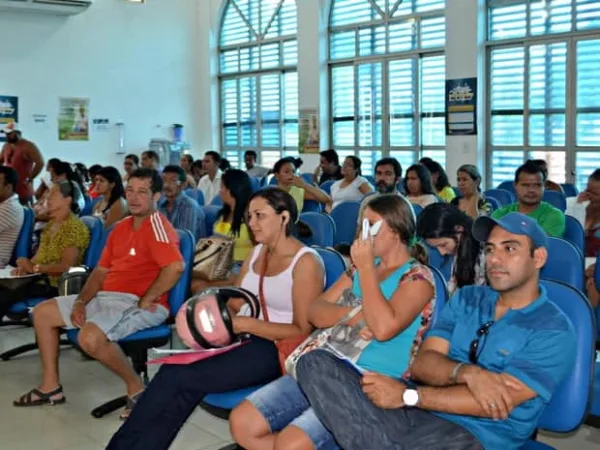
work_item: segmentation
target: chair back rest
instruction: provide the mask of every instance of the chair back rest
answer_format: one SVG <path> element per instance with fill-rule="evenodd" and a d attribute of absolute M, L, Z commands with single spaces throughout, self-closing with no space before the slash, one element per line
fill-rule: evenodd
<path fill-rule="evenodd" d="M 462 195 L 461 191 L 457 188 L 459 187 L 452 186 L 453 192 L 454 190 L 455 197 L 459 197 L 459 199 Z"/>
<path fill-rule="evenodd" d="M 334 245 L 345 243 L 351 245 L 355 238 L 357 227 L 357 223 L 359 215 L 361 202 L 349 201 L 340 204 L 331 211 L 330 215 L 336 226 L 336 235 Z"/>
<path fill-rule="evenodd" d="M 313 200 L 305 200 L 303 204 L 303 208 L 301 212 L 318 212 L 318 213 L 322 212 L 322 207 L 321 203 L 318 202 Z"/>
<path fill-rule="evenodd" d="M 370 175 L 365 175 L 364 178 L 368 180 L 371 185 L 371 186 L 375 187 L 376 185 L 375 179 L 374 176 Z"/>
<path fill-rule="evenodd" d="M 489 196 L 491 197 L 486 197 L 486 200 L 489 204 L 491 208 L 491 212 L 501 208 L 503 206 L 502 205 L 495 197 Z"/>
<path fill-rule="evenodd" d="M 514 183 L 512 180 L 509 180 L 502 182 L 498 185 L 496 189 L 501 189 L 506 190 L 514 194 L 516 194 Z"/>
<path fill-rule="evenodd" d="M 217 206 L 223 206 L 223 203 L 221 198 L 220 195 L 217 195 L 211 200 L 210 205 Z"/>
<path fill-rule="evenodd" d="M 334 183 L 336 181 L 332 180 L 327 180 L 329 181 L 326 181 L 320 185 L 320 188 L 329 195 L 331 195 L 331 187 Z"/>
<path fill-rule="evenodd" d="M 505 206 L 514 203 L 515 197 L 512 192 L 502 189 L 490 189 L 485 192 L 485 197 L 492 197 L 496 199 L 503 206 Z"/>
<path fill-rule="evenodd" d="M 200 205 L 198 206 L 203 206 L 204 204 L 204 197 L 203 192 L 199 190 L 194 188 L 190 188 L 185 190 L 184 191 L 185 196 L 186 195 L 195 201 Z"/>
<path fill-rule="evenodd" d="M 80 217 L 87 216 L 92 214 L 94 204 L 91 198 L 88 194 L 84 194 L 84 206 L 82 210 L 80 211 L 79 215 Z"/>
<path fill-rule="evenodd" d="M 278 185 L 278 181 L 276 177 L 274 176 L 272 176 L 269 181 L 267 185 L 268 186 L 273 186 Z M 311 181 L 312 183 L 312 180 Z"/>
<path fill-rule="evenodd" d="M 253 193 L 257 192 L 261 187 L 261 181 L 259 178 L 252 176 L 249 177 L 252 190 Z"/>
<path fill-rule="evenodd" d="M 303 172 L 300 176 L 305 182 L 311 185 L 315 184 L 314 183 L 314 178 L 312 173 L 308 172 L 304 173 Z"/>
<path fill-rule="evenodd" d="M 179 238 L 179 248 L 185 263 L 185 269 L 175 286 L 170 290 L 168 299 L 169 301 L 170 312 L 173 317 L 176 316 L 180 308 L 187 299 L 190 287 L 194 253 L 195 247 L 195 240 L 192 234 L 189 230 L 182 230 L 178 229 L 177 231 Z"/>
<path fill-rule="evenodd" d="M 562 192 L 545 190 L 543 196 L 542 200 L 548 203 L 557 208 L 563 212 L 566 210 L 566 197 Z"/>
<path fill-rule="evenodd" d="M 330 288 L 342 275 L 346 271 L 347 267 L 344 257 L 337 251 L 331 248 L 315 247 L 315 249 L 321 258 L 323 262 L 325 270 L 325 290 Z"/>
<path fill-rule="evenodd" d="M 312 232 L 312 237 L 302 241 L 307 245 L 312 246 L 314 245 L 325 247 L 333 247 L 336 231 L 336 227 L 334 221 L 329 215 L 313 212 L 305 212 L 300 215 L 299 220 L 306 224 Z"/>
<path fill-rule="evenodd" d="M 16 266 L 16 260 L 21 257 L 30 258 L 32 251 L 33 230 L 34 228 L 35 218 L 33 210 L 28 207 L 24 207 L 24 216 L 23 223 L 15 244 L 10 262 L 9 262 L 13 267 Z"/>
<path fill-rule="evenodd" d="M 218 214 L 221 209 L 221 206 L 211 205 L 207 205 L 202 207 L 205 217 L 205 229 L 208 236 L 211 236 L 213 233 L 213 226 L 217 219 Z"/>
<path fill-rule="evenodd" d="M 428 258 L 428 265 L 438 270 L 446 281 L 450 280 L 452 269 L 452 256 L 442 256 L 436 248 L 429 245 L 426 241 L 422 240 L 421 243 L 427 250 Z"/>
<path fill-rule="evenodd" d="M 583 227 L 579 221 L 574 217 L 569 215 L 565 215 L 565 228 L 564 239 L 574 244 L 576 248 L 578 248 L 582 255 L 586 254 L 585 253 L 585 232 Z"/>
<path fill-rule="evenodd" d="M 566 316 L 570 321 L 576 334 L 575 362 L 569 374 L 558 387 L 546 408 L 543 412 L 538 423 L 539 428 L 556 432 L 569 432 L 580 426 L 587 414 L 592 384 L 595 361 L 595 351 L 596 327 L 594 312 L 588 300 L 582 292 L 564 283 L 546 280 L 542 280 L 540 284 L 546 288 L 548 299 L 556 305 Z"/>
<path fill-rule="evenodd" d="M 104 247 L 102 240 L 103 230 L 103 223 L 100 218 L 92 216 L 86 216 L 81 218 L 81 221 L 85 224 L 89 231 L 90 235 L 90 239 L 88 247 L 83 256 L 83 264 L 90 268 L 96 267 Z"/>
<path fill-rule="evenodd" d="M 600 253 L 596 256 L 596 261 L 594 271 L 594 277 L 596 288 L 599 292 L 600 290 Z M 597 308 L 597 309 L 600 314 L 600 308 Z"/>
<path fill-rule="evenodd" d="M 423 207 L 417 204 L 411 204 L 416 217 L 418 217 L 423 210 Z"/>
<path fill-rule="evenodd" d="M 540 273 L 540 278 L 546 280 L 551 280 L 566 283 L 582 291 L 584 290 L 584 259 L 582 253 L 570 242 L 564 239 L 555 237 L 548 237 L 548 257 L 546 263 Z"/>
<path fill-rule="evenodd" d="M 434 266 L 428 265 L 428 267 L 432 274 L 434 279 L 435 285 L 435 289 L 436 301 L 432 316 L 431 321 L 430 327 L 435 324 L 441 312 L 445 306 L 449 299 L 449 295 L 447 285 L 443 275 L 441 271 Z"/>
<path fill-rule="evenodd" d="M 566 197 L 576 197 L 580 194 L 576 186 L 570 183 L 562 183 L 561 186 Z"/>

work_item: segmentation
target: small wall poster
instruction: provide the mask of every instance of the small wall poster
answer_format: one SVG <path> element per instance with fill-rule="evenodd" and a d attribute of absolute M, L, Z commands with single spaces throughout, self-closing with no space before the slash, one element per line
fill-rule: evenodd
<path fill-rule="evenodd" d="M 14 122 L 18 122 L 18 97 L 14 96 L 0 96 L 0 128 L 2 128 L 7 124 Z M 5 141 L 6 137 L 3 133 L 0 133 L 0 141 Z"/>
<path fill-rule="evenodd" d="M 319 114 L 317 109 L 300 109 L 299 130 L 299 149 L 300 153 L 319 153 L 320 145 Z"/>
<path fill-rule="evenodd" d="M 60 98 L 60 104 L 58 124 L 59 140 L 64 141 L 89 141 L 89 120 L 88 116 L 89 110 L 89 99 L 81 98 Z"/>
<path fill-rule="evenodd" d="M 477 135 L 477 114 L 476 110 L 477 98 L 477 78 L 462 78 L 464 79 L 446 80 L 446 135 Z"/>

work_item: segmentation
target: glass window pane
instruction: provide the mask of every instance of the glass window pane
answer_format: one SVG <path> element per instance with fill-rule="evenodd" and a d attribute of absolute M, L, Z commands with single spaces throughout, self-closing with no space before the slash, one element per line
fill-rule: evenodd
<path fill-rule="evenodd" d="M 296 40 L 292 40 L 284 42 L 283 47 L 283 64 L 286 66 L 293 66 L 297 65 L 298 59 L 298 48 Z"/>
<path fill-rule="evenodd" d="M 492 116 L 491 123 L 491 141 L 494 146 L 523 146 L 524 142 L 523 135 L 523 115 L 498 115 Z"/>
<path fill-rule="evenodd" d="M 516 38 L 525 36 L 527 28 L 527 8 L 526 4 L 516 4 L 518 5 L 499 6 L 495 6 L 489 9 L 489 38 L 492 40 Z"/>
<path fill-rule="evenodd" d="M 421 158 L 428 157 L 436 161 L 444 168 L 446 168 L 446 150 L 423 150 L 421 153 Z M 447 174 L 452 185 L 455 183 L 455 177 L 453 178 L 451 174 Z"/>
<path fill-rule="evenodd" d="M 342 66 L 332 68 L 332 106 L 333 128 L 333 140 L 334 146 L 355 146 L 354 133 L 355 105 L 354 94 L 354 66 Z"/>
<path fill-rule="evenodd" d="M 415 120 L 414 113 L 415 105 L 415 98 L 414 94 L 416 89 L 414 77 L 415 75 L 415 59 L 394 60 L 389 63 L 389 103 L 390 125 L 390 145 L 394 147 L 411 147 L 415 145 Z"/>
<path fill-rule="evenodd" d="M 227 159 L 233 168 L 240 168 L 241 166 L 241 161 L 242 159 L 240 155 L 240 151 L 236 150 L 226 150 L 224 154 Z"/>
<path fill-rule="evenodd" d="M 552 151 L 553 152 L 535 151 L 529 153 L 529 159 L 541 159 L 547 161 L 548 171 L 548 179 L 557 183 L 566 183 L 566 152 Z"/>
<path fill-rule="evenodd" d="M 253 147 L 257 146 L 257 132 L 256 128 L 257 124 L 257 102 L 256 81 L 255 77 L 239 78 L 239 107 L 240 109 L 239 114 L 241 126 L 242 141 L 240 145 L 247 147 Z"/>
<path fill-rule="evenodd" d="M 280 101 L 281 95 L 280 76 L 276 74 L 274 75 L 266 75 L 261 77 L 261 115 L 262 147 L 281 147 L 281 112 Z"/>
<path fill-rule="evenodd" d="M 337 26 L 360 23 L 378 19 L 381 19 L 381 17 L 372 6 L 369 0 L 334 0 L 332 8 L 331 21 L 331 26 Z"/>
<path fill-rule="evenodd" d="M 386 51 L 386 31 L 384 25 L 379 27 L 373 27 L 359 30 L 359 56 L 367 56 L 377 54 L 384 54 Z"/>
<path fill-rule="evenodd" d="M 382 151 L 368 151 L 362 150 L 358 152 L 358 157 L 362 160 L 361 170 L 363 175 L 374 175 L 374 168 L 377 161 L 382 158 Z"/>
<path fill-rule="evenodd" d="M 248 42 L 254 40 L 255 36 L 240 15 L 234 5 L 230 2 L 226 9 L 223 22 L 221 28 L 221 45 L 231 45 Z"/>
<path fill-rule="evenodd" d="M 356 34 L 355 30 L 354 30 L 330 34 L 330 57 L 332 60 L 355 57 L 356 52 Z"/>
<path fill-rule="evenodd" d="M 427 146 L 441 146 L 445 145 L 445 121 L 444 117 L 445 107 L 445 56 L 435 56 L 421 59 L 421 95 L 420 93 L 422 122 L 421 127 L 422 139 L 421 137 L 422 145 Z"/>
<path fill-rule="evenodd" d="M 600 147 L 600 113 L 579 113 L 577 116 L 577 126 L 576 124 L 577 132 L 577 146 L 584 147 Z"/>
<path fill-rule="evenodd" d="M 394 150 L 390 152 L 390 157 L 395 158 L 400 164 L 402 168 L 403 176 L 405 175 L 407 169 L 417 161 L 417 154 L 413 151 L 398 151 Z"/>
<path fill-rule="evenodd" d="M 277 150 L 263 150 L 260 152 L 261 156 L 261 165 L 265 167 L 273 167 L 277 161 L 281 158 L 281 152 Z"/>
<path fill-rule="evenodd" d="M 493 49 L 491 55 L 490 73 L 491 81 L 491 90 L 490 97 L 492 110 L 522 110 L 524 106 L 524 85 L 525 53 L 523 48 Z"/>
<path fill-rule="evenodd" d="M 259 68 L 260 59 L 259 56 L 259 47 L 251 47 L 249 48 L 243 48 L 239 49 L 240 57 L 240 71 L 244 71 L 255 70 Z"/>
<path fill-rule="evenodd" d="M 564 109 L 566 101 L 566 66 L 567 52 L 566 43 L 556 43 L 557 44 L 531 46 L 529 50 L 529 108 L 535 110 L 546 110 L 552 108 L 557 109 Z"/>
<path fill-rule="evenodd" d="M 414 20 L 408 20 L 389 25 L 388 36 L 389 52 L 391 53 L 411 50 L 417 46 L 416 35 L 416 25 Z"/>
<path fill-rule="evenodd" d="M 600 28 L 600 2 L 597 0 L 575 0 L 577 30 L 583 30 L 596 28 Z"/>
<path fill-rule="evenodd" d="M 358 66 L 358 124 L 359 146 L 381 146 L 382 142 L 382 100 L 383 98 L 382 63 L 376 63 L 374 64 L 365 64 Z"/>
<path fill-rule="evenodd" d="M 261 68 L 264 69 L 277 67 L 281 64 L 280 49 L 280 43 L 275 43 L 273 44 L 269 44 L 261 47 Z"/>
<path fill-rule="evenodd" d="M 565 146 L 565 131 L 566 129 L 565 114 L 532 114 L 529 118 L 529 145 L 534 146 Z"/>
<path fill-rule="evenodd" d="M 582 191 L 586 189 L 588 177 L 593 172 L 600 167 L 600 152 L 596 151 L 580 151 L 576 153 L 576 178 L 575 183 L 579 190 Z"/>
<path fill-rule="evenodd" d="M 531 16 L 530 23 L 530 29 L 531 35 L 542 35 L 567 32 L 571 31 L 571 27 L 572 9 L 571 0 L 531 0 L 530 11 Z"/>
<path fill-rule="evenodd" d="M 416 12 L 424 12 L 441 9 L 444 9 L 446 4 L 446 0 L 414 0 L 409 3 L 413 3 Z M 410 2 L 405 2 L 408 3 Z"/>
<path fill-rule="evenodd" d="M 576 72 L 577 86 L 577 108 L 597 108 L 600 113 L 600 85 L 599 81 L 600 75 L 600 40 L 586 40 L 577 42 L 577 68 Z"/>
<path fill-rule="evenodd" d="M 439 17 L 428 19 L 423 19 L 421 22 L 421 48 L 443 47 L 445 44 L 445 17 Z"/>
<path fill-rule="evenodd" d="M 514 181 L 515 173 L 519 166 L 523 164 L 524 158 L 524 153 L 521 151 L 492 151 L 492 181 L 491 186 L 495 188 L 503 181 Z"/>

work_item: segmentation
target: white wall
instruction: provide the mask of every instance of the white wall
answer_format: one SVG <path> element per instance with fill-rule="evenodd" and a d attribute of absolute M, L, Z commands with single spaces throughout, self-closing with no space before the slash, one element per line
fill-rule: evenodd
<path fill-rule="evenodd" d="M 195 144 L 199 137 L 192 131 L 197 120 L 197 98 L 206 94 L 204 89 L 197 89 L 206 76 L 197 72 L 196 61 L 197 47 L 208 43 L 196 25 L 196 6 L 200 0 L 153 0 L 144 5 L 131 4 L 121 0 L 100 0 L 84 13 L 69 18 L 27 13 L 0 12 L 0 95 L 19 95 L 20 121 L 25 136 L 37 143 L 46 157 L 60 157 L 70 161 L 121 165 L 122 157 L 117 155 L 118 145 L 116 130 L 112 126 L 109 132 L 92 132 L 88 142 L 58 142 L 57 119 L 59 97 L 90 97 L 90 118 L 109 118 L 112 124 L 121 121 L 126 124 L 126 150 L 138 152 L 146 147 L 150 137 L 168 137 L 171 123 L 185 124 L 185 137 Z M 47 114 L 48 122 L 44 125 L 34 124 L 32 114 Z"/>

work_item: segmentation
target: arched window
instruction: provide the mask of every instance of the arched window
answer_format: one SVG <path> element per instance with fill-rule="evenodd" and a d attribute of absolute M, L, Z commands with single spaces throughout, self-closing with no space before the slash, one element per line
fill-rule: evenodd
<path fill-rule="evenodd" d="M 385 155 L 396 157 L 405 169 L 422 156 L 431 156 L 444 165 L 445 161 L 444 91 L 445 87 L 445 0 L 333 0 L 329 28 L 329 63 L 331 86 L 331 128 L 332 146 L 343 156 L 356 153 L 363 161 L 363 171 L 370 173 L 376 160 Z"/>
<path fill-rule="evenodd" d="M 297 17 L 295 0 L 228 0 L 221 25 L 219 47 L 219 74 L 221 121 L 221 151 L 234 166 L 241 166 L 243 150 L 256 149 L 264 166 L 272 166 L 281 155 L 297 154 L 298 143 Z"/>
<path fill-rule="evenodd" d="M 597 83 L 600 70 L 600 2 L 591 0 L 487 0 L 487 71 L 488 75 L 487 110 L 487 123 L 488 179 L 494 187 L 504 180 L 512 180 L 516 169 L 527 158 L 544 159 L 548 162 L 550 179 L 556 182 L 573 181 L 582 189 L 591 171 L 600 166 L 600 90 Z"/>

